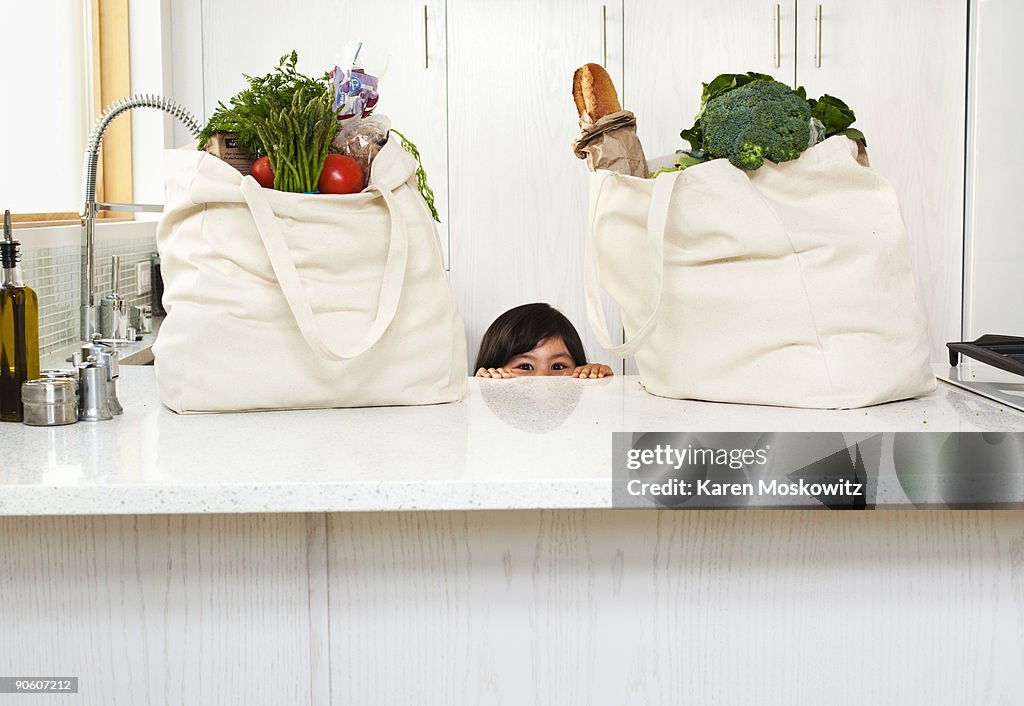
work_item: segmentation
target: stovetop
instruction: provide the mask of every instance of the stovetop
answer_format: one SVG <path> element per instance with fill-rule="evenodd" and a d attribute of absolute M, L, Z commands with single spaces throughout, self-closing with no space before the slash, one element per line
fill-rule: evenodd
<path fill-rule="evenodd" d="M 952 384 L 1024 412 L 1024 377 L 961 356 L 959 365 L 954 367 L 936 367 L 936 376 Z"/>

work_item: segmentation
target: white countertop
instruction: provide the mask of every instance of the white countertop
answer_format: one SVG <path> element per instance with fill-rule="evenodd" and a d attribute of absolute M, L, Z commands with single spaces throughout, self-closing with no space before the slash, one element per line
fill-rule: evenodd
<path fill-rule="evenodd" d="M 0 515 L 58 515 L 569 508 L 610 508 L 612 431 L 1024 431 L 1024 414 L 944 383 L 926 398 L 856 410 L 829 411 L 732 405 L 661 399 L 643 392 L 635 375 L 584 381 L 562 378 L 470 380 L 466 398 L 461 403 L 435 406 L 178 416 L 160 405 L 153 367 L 124 366 L 118 391 L 125 413 L 109 422 L 40 428 L 8 423 L 0 425 Z"/>

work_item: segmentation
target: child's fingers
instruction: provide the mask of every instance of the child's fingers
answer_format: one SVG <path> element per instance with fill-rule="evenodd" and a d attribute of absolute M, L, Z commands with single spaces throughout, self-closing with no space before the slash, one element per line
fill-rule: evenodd
<path fill-rule="evenodd" d="M 613 373 L 610 367 L 602 364 L 586 364 L 575 369 L 572 376 L 582 379 L 597 379 L 612 375 Z"/>

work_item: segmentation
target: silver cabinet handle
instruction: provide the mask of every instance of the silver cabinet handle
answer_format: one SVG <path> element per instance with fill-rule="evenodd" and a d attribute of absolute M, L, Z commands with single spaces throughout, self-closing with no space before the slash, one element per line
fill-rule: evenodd
<path fill-rule="evenodd" d="M 603 60 L 602 64 L 606 69 L 607 67 L 607 6 L 602 4 L 602 54 Z"/>
<path fill-rule="evenodd" d="M 818 4 L 816 10 L 816 47 L 815 62 L 816 68 L 821 68 L 822 62 L 822 37 L 823 15 L 822 5 Z"/>
<path fill-rule="evenodd" d="M 775 27 L 774 58 L 774 65 L 777 69 L 781 67 L 781 5 L 777 3 L 775 7 L 774 15 Z"/>
<path fill-rule="evenodd" d="M 429 70 L 429 44 L 428 21 L 428 6 L 424 4 L 423 9 L 424 46 L 424 68 Z"/>

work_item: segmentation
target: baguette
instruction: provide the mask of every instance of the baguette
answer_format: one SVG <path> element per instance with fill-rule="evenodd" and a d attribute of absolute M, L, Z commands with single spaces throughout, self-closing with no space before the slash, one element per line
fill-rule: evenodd
<path fill-rule="evenodd" d="M 595 122 L 607 115 L 622 110 L 613 82 L 605 69 L 598 64 L 588 63 L 576 70 L 573 79 L 573 95 L 580 118 L 585 113 Z"/>

